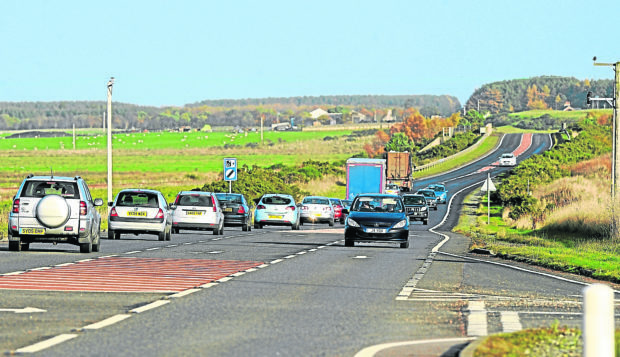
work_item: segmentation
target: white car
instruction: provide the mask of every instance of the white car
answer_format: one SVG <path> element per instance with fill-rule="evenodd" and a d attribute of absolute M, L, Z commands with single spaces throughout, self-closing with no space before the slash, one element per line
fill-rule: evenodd
<path fill-rule="evenodd" d="M 400 192 L 400 187 L 396 184 L 387 184 L 385 189 L 385 193 L 388 194 L 393 194 L 398 195 Z"/>
<path fill-rule="evenodd" d="M 172 217 L 172 228 L 174 233 L 178 233 L 180 229 L 193 230 L 211 230 L 214 235 L 221 235 L 224 231 L 224 215 L 219 201 L 214 193 L 197 191 L 180 191 L 176 197 Z"/>
<path fill-rule="evenodd" d="M 302 200 L 300 215 L 300 225 L 305 222 L 314 223 L 328 223 L 329 226 L 334 226 L 335 215 L 335 211 L 329 198 L 318 196 L 307 196 Z"/>
<path fill-rule="evenodd" d="M 502 166 L 516 166 L 517 163 L 516 158 L 512 153 L 503 153 L 499 159 L 499 165 Z"/>
<path fill-rule="evenodd" d="M 263 228 L 264 225 L 271 225 L 290 226 L 294 230 L 298 230 L 300 226 L 300 211 L 293 197 L 287 194 L 265 194 L 260 199 L 255 209 L 254 222 L 254 228 Z"/>
<path fill-rule="evenodd" d="M 167 203 L 162 193 L 156 190 L 142 189 L 123 189 L 116 196 L 111 206 L 108 223 L 108 239 L 120 239 L 121 233 L 140 234 L 153 234 L 157 235 L 160 241 L 171 240 L 172 222 L 171 210 L 174 206 Z"/>

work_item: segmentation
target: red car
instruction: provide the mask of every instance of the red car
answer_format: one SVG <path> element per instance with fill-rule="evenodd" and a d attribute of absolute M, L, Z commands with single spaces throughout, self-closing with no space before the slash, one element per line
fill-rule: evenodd
<path fill-rule="evenodd" d="M 343 205 L 340 199 L 336 198 L 330 198 L 330 200 L 335 211 L 334 220 L 338 220 L 341 224 L 345 224 L 345 214 L 343 214 Z"/>

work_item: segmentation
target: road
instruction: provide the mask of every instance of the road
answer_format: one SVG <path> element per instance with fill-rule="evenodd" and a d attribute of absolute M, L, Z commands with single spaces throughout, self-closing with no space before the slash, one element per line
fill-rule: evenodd
<path fill-rule="evenodd" d="M 132 356 L 168 356 L 191 355 L 226 356 L 350 356 L 441 355 L 452 345 L 461 345 L 472 338 L 498 332 L 550 325 L 555 321 L 573 326 L 581 323 L 580 293 L 589 280 L 468 253 L 468 238 L 449 232 L 456 222 L 464 195 L 481 186 L 489 171 L 494 176 L 510 169 L 493 166 L 501 153 L 517 151 L 519 161 L 549 148 L 549 135 L 524 136 L 513 134 L 505 136 L 496 152 L 472 164 L 435 177 L 417 181 L 416 187 L 443 181 L 449 190 L 449 203 L 432 212 L 428 227 L 415 222 L 410 229 L 410 248 L 401 250 L 396 244 L 358 243 L 353 247 L 344 247 L 342 226 L 304 224 L 300 232 L 276 226 L 244 232 L 236 228 L 227 228 L 223 236 L 187 231 L 172 235 L 172 242 L 159 242 L 155 236 L 123 235 L 120 241 L 103 240 L 101 253 L 81 254 L 77 247 L 66 245 L 32 244 L 29 252 L 8 252 L 6 241 L 0 244 L 0 349 L 8 353 L 35 353 L 47 356 L 117 355 Z M 37 310 L 14 310 L 29 307 Z"/>

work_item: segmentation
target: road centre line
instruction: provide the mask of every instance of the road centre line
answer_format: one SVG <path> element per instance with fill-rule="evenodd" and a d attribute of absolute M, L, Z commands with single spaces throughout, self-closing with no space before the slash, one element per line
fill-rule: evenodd
<path fill-rule="evenodd" d="M 148 304 L 131 310 L 128 312 L 135 313 L 140 313 L 159 307 L 169 303 L 171 302 L 168 300 L 158 300 Z"/>
<path fill-rule="evenodd" d="M 153 248 L 148 248 L 144 250 L 149 251 L 150 251 L 162 249 L 159 247 L 151 247 Z"/>
<path fill-rule="evenodd" d="M 77 334 L 63 334 L 56 336 L 47 340 L 36 343 L 32 345 L 21 348 L 15 351 L 15 352 L 19 354 L 24 353 L 35 353 L 53 346 L 64 342 L 74 338 L 78 336 Z"/>
<path fill-rule="evenodd" d="M 82 327 L 82 330 L 94 330 L 109 326 L 121 321 L 122 321 L 132 316 L 128 314 L 119 314 L 117 315 L 116 315 L 98 322 Z"/>
<path fill-rule="evenodd" d="M 131 252 L 126 252 L 123 254 L 128 255 L 139 253 L 143 252 L 141 251 L 129 251 Z"/>

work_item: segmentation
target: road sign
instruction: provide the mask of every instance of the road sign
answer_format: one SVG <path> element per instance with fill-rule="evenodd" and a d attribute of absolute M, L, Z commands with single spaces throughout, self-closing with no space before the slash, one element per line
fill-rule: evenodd
<path fill-rule="evenodd" d="M 237 179 L 237 159 L 235 158 L 225 158 L 224 161 L 224 180 L 227 181 L 236 181 Z"/>

